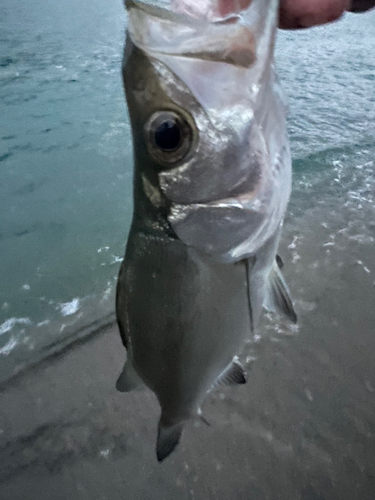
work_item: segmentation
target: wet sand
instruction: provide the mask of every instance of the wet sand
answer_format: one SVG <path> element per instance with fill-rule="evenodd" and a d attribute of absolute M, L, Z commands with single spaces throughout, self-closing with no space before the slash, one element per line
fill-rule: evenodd
<path fill-rule="evenodd" d="M 115 382 L 125 357 L 116 328 L 112 326 L 18 377 L 4 387 L 0 396 L 0 500 L 118 500 L 122 499 L 279 500 L 373 500 L 375 496 L 375 382 L 374 370 L 375 334 L 374 282 L 375 256 L 371 245 L 359 245 L 357 241 L 336 239 L 336 246 L 326 245 L 331 230 L 305 214 L 303 227 L 304 237 L 298 245 L 291 244 L 299 233 L 287 223 L 281 253 L 285 262 L 284 273 L 293 292 L 299 317 L 299 330 L 294 329 L 266 317 L 254 342 L 247 345 L 242 356 L 249 373 L 248 383 L 243 387 L 220 390 L 208 397 L 202 409 L 211 426 L 188 424 L 179 447 L 163 464 L 157 463 L 155 455 L 156 428 L 159 412 L 154 396 L 149 391 L 126 395 L 115 392 Z M 357 261 L 366 263 L 373 274 L 366 272 Z"/>

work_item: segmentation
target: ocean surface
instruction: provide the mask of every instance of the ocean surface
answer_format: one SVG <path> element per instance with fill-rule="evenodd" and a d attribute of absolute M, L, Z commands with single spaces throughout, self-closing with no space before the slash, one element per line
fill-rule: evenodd
<path fill-rule="evenodd" d="M 121 0 L 104 1 L 100 0 L 46 0 L 39 2 L 0 0 L 0 348 L 0 378 L 5 378 L 37 358 L 39 354 L 81 328 L 113 313 L 116 278 L 123 255 L 132 213 L 132 156 L 129 126 L 120 73 L 126 18 Z M 276 53 L 277 63 L 290 108 L 289 127 L 294 163 L 294 188 L 286 220 L 281 252 L 292 280 L 291 286 L 297 309 L 313 321 L 323 322 L 319 306 L 320 289 L 333 286 L 338 304 L 345 297 L 355 314 L 354 304 L 375 303 L 375 11 L 361 16 L 349 15 L 335 24 L 302 32 L 279 32 Z M 277 335 L 300 335 L 304 325 L 294 330 L 270 320 L 262 329 Z M 369 316 L 361 315 L 356 325 L 369 332 L 375 330 Z M 368 391 L 374 390 L 375 380 L 368 379 Z M 349 304 L 343 300 L 342 311 L 348 311 Z M 352 273 L 358 278 L 351 289 Z M 351 290 L 351 294 L 342 294 L 343 287 Z M 333 321 L 344 321 L 338 313 Z M 311 299 L 311 289 L 317 292 Z"/>

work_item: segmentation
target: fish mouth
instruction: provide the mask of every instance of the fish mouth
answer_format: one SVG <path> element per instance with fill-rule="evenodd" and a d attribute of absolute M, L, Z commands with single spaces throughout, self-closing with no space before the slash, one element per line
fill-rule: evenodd
<path fill-rule="evenodd" d="M 250 15 L 243 15 L 241 11 L 220 17 L 202 15 L 198 16 L 189 15 L 191 11 L 183 10 L 182 14 L 177 7 L 175 12 L 134 0 L 125 1 L 129 19 L 128 30 L 133 43 L 149 54 L 161 54 L 230 64 L 242 68 L 251 68 L 257 60 L 256 41 Z"/>

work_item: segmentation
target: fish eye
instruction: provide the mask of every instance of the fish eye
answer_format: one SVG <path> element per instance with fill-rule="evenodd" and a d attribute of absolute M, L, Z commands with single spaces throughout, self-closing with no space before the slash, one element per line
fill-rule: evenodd
<path fill-rule="evenodd" d="M 163 111 L 154 113 L 147 122 L 145 127 L 147 142 L 147 146 L 150 154 L 158 161 L 170 163 L 174 163 L 182 159 L 190 150 L 193 136 L 192 129 L 186 118 L 173 111 Z"/>
<path fill-rule="evenodd" d="M 160 123 L 156 128 L 154 132 L 154 137 L 155 143 L 158 148 L 163 151 L 174 151 L 180 146 L 181 142 L 181 132 L 180 127 L 177 121 L 170 118 L 167 118 Z"/>

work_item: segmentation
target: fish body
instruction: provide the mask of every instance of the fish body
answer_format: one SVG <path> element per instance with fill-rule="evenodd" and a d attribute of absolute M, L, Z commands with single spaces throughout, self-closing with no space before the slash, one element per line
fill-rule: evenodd
<path fill-rule="evenodd" d="M 196 11 L 190 16 L 133 1 L 126 2 L 129 18 L 128 32 L 123 65 L 123 77 L 133 135 L 134 159 L 134 213 L 125 256 L 119 275 L 116 305 L 118 323 L 127 354 L 125 367 L 117 383 L 118 390 L 129 391 L 145 385 L 156 394 L 161 407 L 157 445 L 157 458 L 162 461 L 176 447 L 185 421 L 202 416 L 200 407 L 209 390 L 219 383 L 232 384 L 245 382 L 245 375 L 237 357 L 256 325 L 263 307 L 286 314 L 294 322 L 296 318 L 288 290 L 276 260 L 276 254 L 291 184 L 291 164 L 285 124 L 285 107 L 273 64 L 273 50 L 278 4 L 277 0 L 254 0 L 247 10 L 224 18 L 217 17 L 215 8 Z M 185 9 L 187 1 L 173 4 Z"/>

